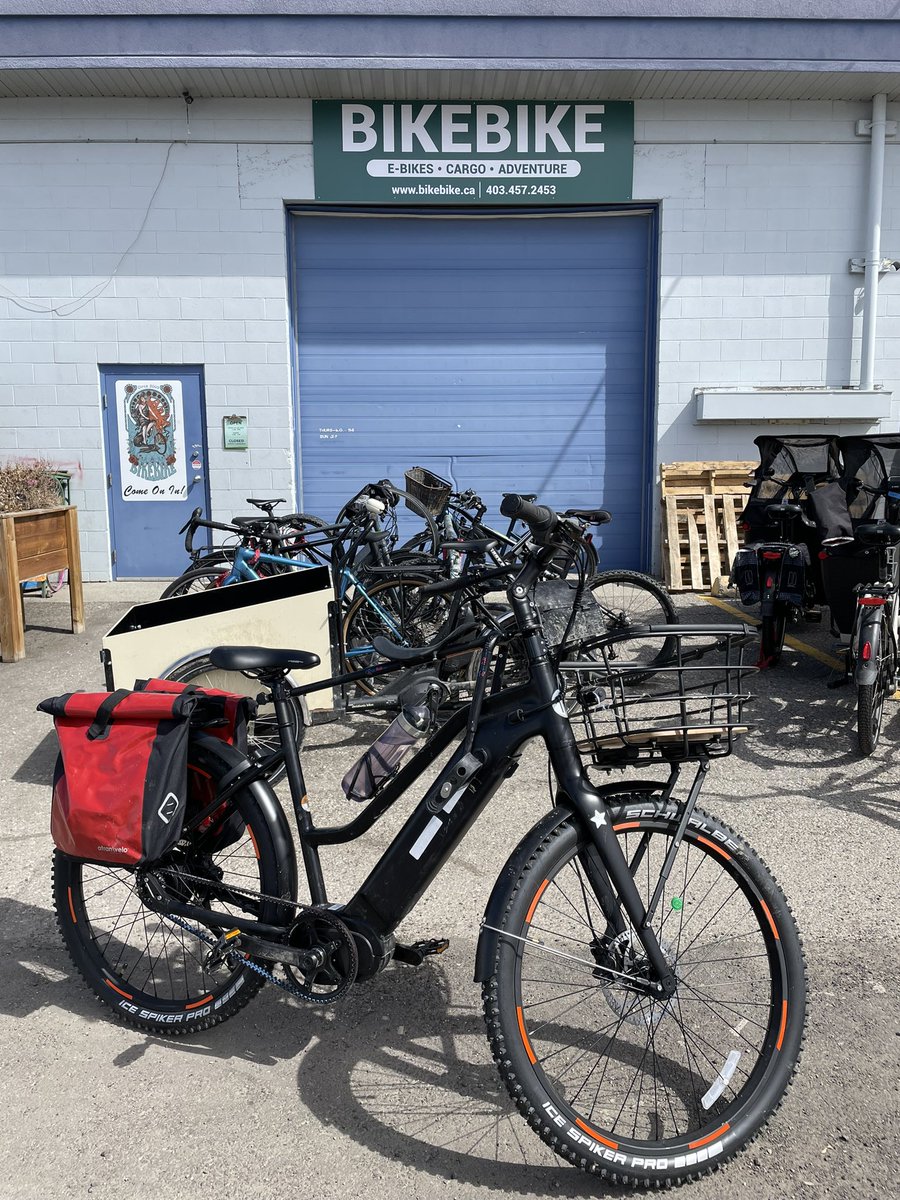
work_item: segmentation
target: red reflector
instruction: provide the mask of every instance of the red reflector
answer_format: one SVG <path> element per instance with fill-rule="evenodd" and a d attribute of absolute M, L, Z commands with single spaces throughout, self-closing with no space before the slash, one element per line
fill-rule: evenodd
<path fill-rule="evenodd" d="M 862 649 L 862 659 L 866 662 L 870 660 L 871 656 L 871 642 L 864 642 Z"/>
<path fill-rule="evenodd" d="M 766 588 L 772 588 L 774 584 L 773 576 L 768 576 L 766 580 Z"/>
<path fill-rule="evenodd" d="M 828 552 L 825 550 L 819 550 L 818 556 L 820 560 L 825 560 L 828 556 Z"/>
<path fill-rule="evenodd" d="M 744 531 L 749 531 L 751 527 L 748 522 L 741 522 L 740 528 Z"/>
<path fill-rule="evenodd" d="M 778 560 L 782 557 L 781 552 L 769 551 L 763 551 L 763 558 L 767 560 Z"/>
<path fill-rule="evenodd" d="M 886 602 L 886 597 L 864 596 L 857 599 L 860 606 L 884 606 Z"/>
<path fill-rule="evenodd" d="M 590 532 L 584 536 L 584 540 L 588 543 L 592 543 L 594 534 Z"/>

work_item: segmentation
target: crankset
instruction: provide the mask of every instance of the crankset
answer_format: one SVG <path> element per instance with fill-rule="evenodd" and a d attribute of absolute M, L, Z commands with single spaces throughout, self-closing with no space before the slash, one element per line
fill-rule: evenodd
<path fill-rule="evenodd" d="M 309 909 L 299 915 L 290 930 L 288 937 L 290 955 L 283 955 L 280 960 L 283 970 L 292 983 L 296 994 L 310 1002 L 321 1004 L 331 1003 L 343 996 L 356 979 L 359 964 L 355 940 L 345 924 L 333 913 L 324 909 Z"/>

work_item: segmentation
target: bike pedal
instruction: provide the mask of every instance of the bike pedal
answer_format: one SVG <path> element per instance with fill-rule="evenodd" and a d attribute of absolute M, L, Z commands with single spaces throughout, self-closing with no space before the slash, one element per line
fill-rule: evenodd
<path fill-rule="evenodd" d="M 394 950 L 393 958 L 398 961 L 409 965 L 420 966 L 426 957 L 441 954 L 449 948 L 449 939 L 431 939 L 423 940 L 408 945 L 397 943 Z"/>

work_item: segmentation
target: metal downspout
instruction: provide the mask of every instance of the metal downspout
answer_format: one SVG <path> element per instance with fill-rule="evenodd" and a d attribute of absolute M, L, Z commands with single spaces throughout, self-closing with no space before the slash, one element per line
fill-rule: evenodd
<path fill-rule="evenodd" d="M 873 390 L 875 374 L 875 342 L 881 247 L 881 233 L 886 123 L 886 93 L 880 93 L 873 96 L 872 107 L 870 163 L 867 220 L 867 252 L 865 262 L 862 338 L 860 362 L 860 390 Z"/>

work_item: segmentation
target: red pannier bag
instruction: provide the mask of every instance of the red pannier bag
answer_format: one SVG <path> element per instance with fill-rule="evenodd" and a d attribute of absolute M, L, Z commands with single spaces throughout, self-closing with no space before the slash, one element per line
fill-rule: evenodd
<path fill-rule="evenodd" d="M 121 690 L 110 693 L 70 693 L 44 700 L 37 708 L 54 716 L 64 770 L 56 770 L 51 809 L 51 833 L 58 848 L 72 857 L 99 862 L 136 865 L 159 859 L 173 847 L 180 837 L 187 801 L 187 759 L 190 716 L 200 701 L 195 695 L 141 693 Z"/>
<path fill-rule="evenodd" d="M 204 724 L 204 731 L 234 746 L 243 753 L 247 753 L 248 722 L 255 717 L 257 712 L 256 702 L 248 697 L 217 689 L 208 688 L 156 678 L 136 681 L 135 691 L 195 695 L 204 699 L 204 711 L 209 713 L 209 722 Z"/>

